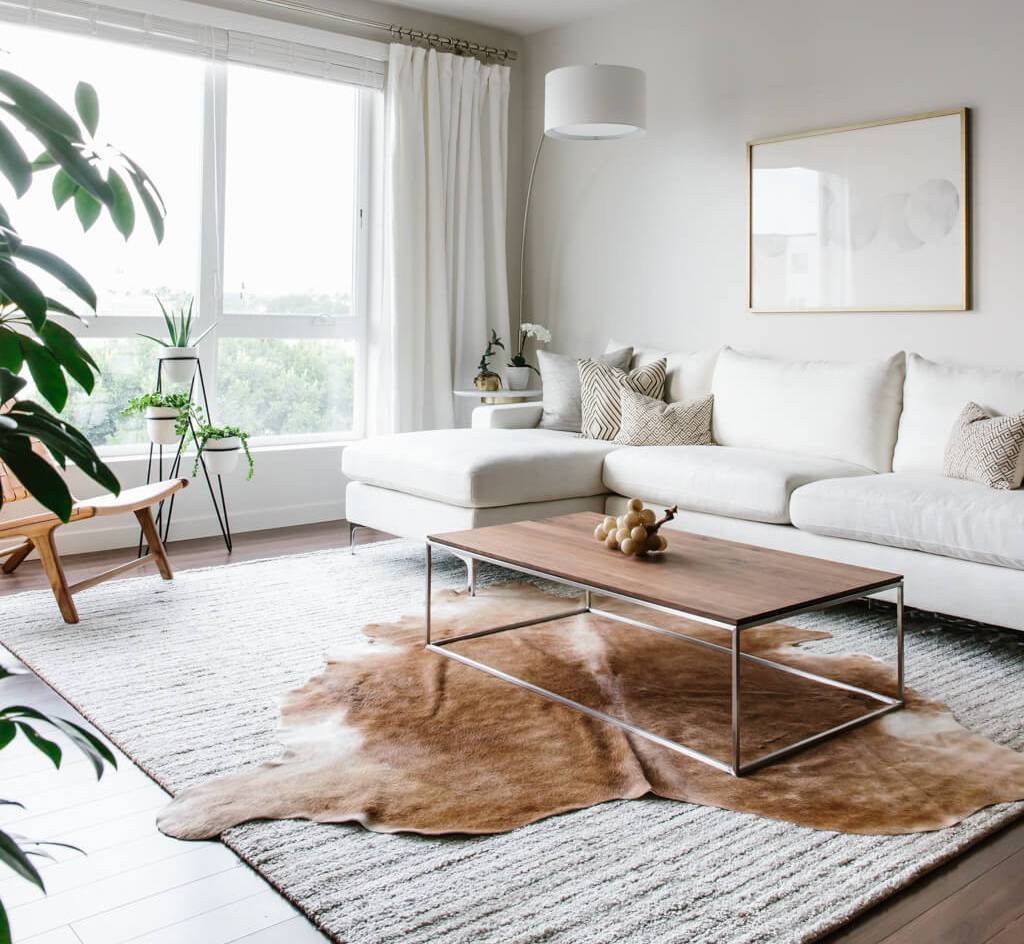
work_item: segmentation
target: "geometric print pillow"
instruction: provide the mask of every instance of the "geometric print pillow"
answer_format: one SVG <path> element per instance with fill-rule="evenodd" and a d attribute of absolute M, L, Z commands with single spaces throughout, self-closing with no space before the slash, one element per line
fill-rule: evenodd
<path fill-rule="evenodd" d="M 1005 416 L 993 416 L 977 404 L 970 401 L 965 407 L 955 424 L 945 452 L 943 473 L 948 477 L 976 481 L 996 489 L 1015 489 L 1020 487 L 1024 470 L 1024 414 Z"/>
<path fill-rule="evenodd" d="M 621 418 L 620 391 L 626 389 L 654 398 L 662 399 L 666 378 L 666 358 L 661 358 L 644 366 L 628 372 L 594 359 L 583 359 L 578 362 L 581 387 L 582 421 L 581 437 L 609 441 L 614 441 L 619 433 Z"/>
<path fill-rule="evenodd" d="M 713 395 L 684 403 L 667 403 L 630 390 L 620 389 L 621 425 L 616 442 L 623 445 L 642 446 L 712 445 L 712 425 Z"/>

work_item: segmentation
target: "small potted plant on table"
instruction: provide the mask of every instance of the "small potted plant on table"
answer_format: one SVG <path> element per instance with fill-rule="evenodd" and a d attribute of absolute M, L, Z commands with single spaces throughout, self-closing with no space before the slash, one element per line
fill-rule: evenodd
<path fill-rule="evenodd" d="M 193 298 L 188 303 L 169 313 L 161 300 L 157 298 L 167 329 L 168 337 L 162 340 L 145 334 L 138 335 L 161 346 L 158 357 L 162 364 L 162 375 L 173 384 L 184 385 L 192 381 L 198 361 L 198 346 L 216 325 L 212 325 L 196 337 L 192 338 Z"/>
<path fill-rule="evenodd" d="M 189 418 L 193 413 L 194 409 L 191 399 L 187 393 L 165 393 L 154 391 L 132 399 L 126 407 L 121 411 L 122 415 L 142 414 L 145 418 L 150 441 L 161 446 L 176 443 L 187 430 Z"/>
<path fill-rule="evenodd" d="M 519 341 L 517 350 L 507 365 L 506 374 L 507 385 L 510 390 L 524 390 L 529 388 L 531 371 L 539 375 L 537 368 L 526 361 L 525 352 L 527 341 L 532 337 L 538 344 L 551 342 L 551 332 L 542 325 L 530 323 L 521 323 L 519 333 Z"/>
<path fill-rule="evenodd" d="M 193 477 L 198 474 L 200 459 L 204 461 L 208 472 L 217 475 L 222 475 L 232 472 L 237 467 L 241 452 L 245 454 L 248 465 L 247 480 L 252 480 L 254 465 L 248 443 L 249 434 L 235 426 L 216 426 L 203 421 L 196 431 L 197 451 L 193 469 Z"/>
<path fill-rule="evenodd" d="M 490 369 L 490 358 L 496 356 L 496 348 L 504 349 L 504 343 L 493 328 L 490 338 L 478 365 L 478 372 L 473 381 L 474 385 L 478 390 L 487 391 L 495 391 L 501 388 L 501 376 Z"/>

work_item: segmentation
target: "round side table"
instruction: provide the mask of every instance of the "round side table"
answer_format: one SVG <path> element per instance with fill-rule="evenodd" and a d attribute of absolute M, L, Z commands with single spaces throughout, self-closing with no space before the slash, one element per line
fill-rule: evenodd
<path fill-rule="evenodd" d="M 458 389 L 453 391 L 454 396 L 464 398 L 478 398 L 481 403 L 489 405 L 522 403 L 532 399 L 538 398 L 543 394 L 540 389 L 515 390 L 501 389 L 494 391 L 483 391 L 472 387 L 472 389 Z"/>

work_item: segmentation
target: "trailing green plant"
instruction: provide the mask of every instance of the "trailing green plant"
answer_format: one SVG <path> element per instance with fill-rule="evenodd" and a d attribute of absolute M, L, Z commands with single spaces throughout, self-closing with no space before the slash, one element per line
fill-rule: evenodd
<path fill-rule="evenodd" d="M 212 324 L 196 338 L 192 338 L 192 327 L 194 298 L 190 298 L 187 306 L 183 305 L 169 313 L 161 300 L 157 297 L 156 299 L 162 313 L 168 333 L 167 339 L 162 340 L 146 334 L 139 334 L 138 336 L 151 341 L 163 347 L 177 347 L 184 348 L 196 346 L 216 327 L 216 323 Z"/>
<path fill-rule="evenodd" d="M 65 736 L 91 763 L 98 779 L 102 778 L 106 764 L 116 769 L 117 761 L 110 749 L 98 738 L 82 727 L 64 718 L 47 715 L 29 707 L 14 704 L 0 708 L 0 751 L 14 743 L 20 733 L 29 745 L 40 751 L 59 769 L 63 758 L 63 752 L 60 745 L 40 732 L 40 727 L 52 729 Z M 45 893 L 45 883 L 33 861 L 34 857 L 53 858 L 46 848 L 59 847 L 81 852 L 77 847 L 63 843 L 32 840 L 18 834 L 0 829 L 0 861 L 22 878 L 33 883 Z M 5 907 L 0 899 L 0 944 L 12 944 L 11 930 Z M 20 801 L 0 798 L 0 804 L 25 808 Z M 0 683 L 15 674 L 0 666 Z"/>
<path fill-rule="evenodd" d="M 96 312 L 97 296 L 91 285 L 78 271 L 51 251 L 24 243 L 6 208 L 0 205 L 0 405 L 0 457 L 40 503 L 67 522 L 73 503 L 65 481 L 46 460 L 31 451 L 31 438 L 39 439 L 62 468 L 70 458 L 86 475 L 111 492 L 119 492 L 119 481 L 80 432 L 34 401 L 16 399 L 27 383 L 18 374 L 27 369 L 42 399 L 59 413 L 68 401 L 68 377 L 91 394 L 99 367 L 61 319 L 84 320 L 78 312 L 47 294 L 37 281 L 39 272 L 66 287 L 89 311 Z M 105 210 L 125 240 L 134 232 L 138 199 L 159 242 L 163 239 L 166 209 L 156 188 L 141 167 L 121 152 L 98 141 L 99 101 L 94 87 L 80 81 L 74 94 L 77 119 L 31 82 L 0 68 L 0 170 L 20 199 L 40 176 L 52 172 L 51 192 L 57 210 L 72 204 L 84 231 L 88 231 Z M 33 136 L 44 150 L 31 161 L 12 130 L 18 126 Z"/>
<path fill-rule="evenodd" d="M 201 455 L 208 441 L 235 437 L 239 438 L 248 464 L 247 481 L 252 479 L 254 471 L 254 463 L 248 443 L 249 437 L 248 433 L 235 426 L 216 426 L 202 421 L 195 432 L 197 451 L 192 473 L 194 478 L 198 473 Z"/>
<path fill-rule="evenodd" d="M 178 409 L 175 426 L 175 430 L 178 437 L 184 435 L 188 428 L 190 418 L 195 418 L 197 422 L 202 422 L 202 409 L 192 401 L 188 393 L 164 393 L 157 390 L 131 399 L 126 407 L 121 410 L 121 415 L 126 416 L 137 414 L 144 414 L 148 407 Z"/>

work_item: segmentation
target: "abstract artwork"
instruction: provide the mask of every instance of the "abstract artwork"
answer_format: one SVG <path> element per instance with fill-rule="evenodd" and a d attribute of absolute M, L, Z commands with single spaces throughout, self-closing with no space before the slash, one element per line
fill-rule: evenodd
<path fill-rule="evenodd" d="M 889 311 L 962 311 L 970 308 L 967 108 L 751 141 L 748 145 L 749 236 L 748 251 L 748 304 L 751 310 L 766 312 Z"/>

